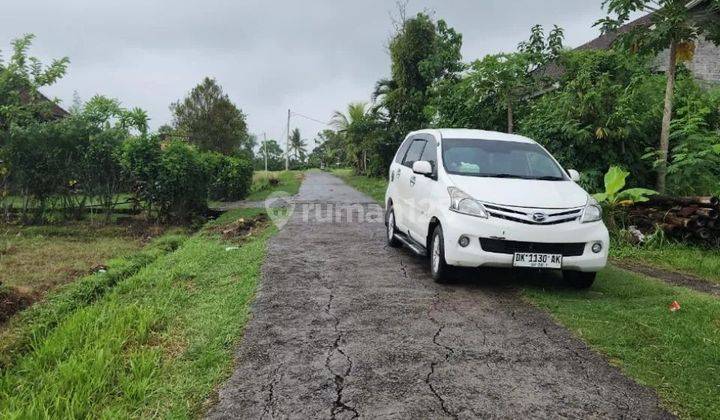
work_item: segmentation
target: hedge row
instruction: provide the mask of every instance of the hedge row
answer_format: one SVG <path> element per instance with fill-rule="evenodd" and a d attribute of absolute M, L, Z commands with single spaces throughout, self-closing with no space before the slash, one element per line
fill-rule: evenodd
<path fill-rule="evenodd" d="M 177 140 L 164 143 L 156 136 L 128 136 L 127 131 L 113 128 L 98 129 L 84 123 L 82 119 L 72 117 L 61 121 L 13 128 L 0 141 L 0 205 L 19 215 L 24 222 L 43 222 L 56 217 L 81 217 L 91 206 L 102 209 L 109 220 L 120 201 L 129 201 L 137 210 L 145 210 L 150 217 L 165 222 L 186 222 L 207 212 L 207 200 L 239 200 L 248 194 L 252 180 L 252 163 L 245 159 L 212 152 L 201 152 L 189 144 Z M 20 196 L 21 200 L 9 198 Z"/>

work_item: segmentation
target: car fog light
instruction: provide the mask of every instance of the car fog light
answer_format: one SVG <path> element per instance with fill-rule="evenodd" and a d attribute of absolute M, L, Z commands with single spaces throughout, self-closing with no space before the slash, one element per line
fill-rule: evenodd
<path fill-rule="evenodd" d="M 466 247 L 469 245 L 470 241 L 469 237 L 463 235 L 459 238 L 458 242 L 461 247 Z"/>
<path fill-rule="evenodd" d="M 596 253 L 600 253 L 601 252 L 603 247 L 601 242 L 597 242 L 593 244 L 591 248 L 592 252 Z"/>

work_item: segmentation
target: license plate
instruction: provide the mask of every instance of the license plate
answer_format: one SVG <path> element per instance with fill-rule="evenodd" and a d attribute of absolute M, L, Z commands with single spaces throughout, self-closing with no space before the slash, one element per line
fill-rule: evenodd
<path fill-rule="evenodd" d="M 547 268 L 553 268 L 558 269 L 562 267 L 562 255 L 560 254 L 527 253 L 514 253 L 513 267 Z"/>

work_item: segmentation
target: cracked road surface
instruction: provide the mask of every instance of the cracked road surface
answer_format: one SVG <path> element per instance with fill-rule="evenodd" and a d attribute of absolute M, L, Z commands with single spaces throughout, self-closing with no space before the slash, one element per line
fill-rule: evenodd
<path fill-rule="evenodd" d="M 436 285 L 429 276 L 426 261 L 412 255 L 409 250 L 385 248 L 383 222 L 358 221 L 361 212 L 371 220 L 383 211 L 373 201 L 327 173 L 309 173 L 301 188 L 292 220 L 270 241 L 262 282 L 237 356 L 235 372 L 219 391 L 219 401 L 208 413 L 209 418 L 439 418 L 510 417 L 657 418 L 672 417 L 660 407 L 654 392 L 631 381 L 542 312 L 521 300 L 516 289 L 521 280 L 506 272 L 475 271 L 448 285 Z M 356 210 L 351 221 L 347 219 L 348 209 Z"/>

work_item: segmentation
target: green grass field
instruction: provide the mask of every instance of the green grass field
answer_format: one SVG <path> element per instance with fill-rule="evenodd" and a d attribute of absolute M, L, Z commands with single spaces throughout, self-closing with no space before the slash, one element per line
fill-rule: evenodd
<path fill-rule="evenodd" d="M 639 382 L 656 389 L 667 407 L 684 418 L 720 418 L 720 333 L 720 299 L 681 287 L 670 286 L 658 280 L 610 267 L 600 273 L 594 286 L 585 292 L 550 286 L 544 287 L 530 283 L 521 285 L 524 296 L 528 301 L 549 312 L 555 319 L 625 372 Z M 720 264 L 720 255 L 715 252 L 677 244 L 670 244 L 657 249 L 620 248 L 612 252 L 616 258 L 633 259 L 662 267 L 678 269 L 717 281 Z M 387 181 L 354 175 L 350 170 L 337 170 L 332 173 L 382 203 Z M 668 305 L 676 299 L 683 308 L 677 312 L 669 312 Z"/>
<path fill-rule="evenodd" d="M 255 171 L 253 178 L 253 182 L 250 194 L 245 199 L 249 201 L 261 201 L 266 199 L 271 193 L 279 191 L 285 192 L 291 195 L 295 195 L 298 191 L 303 178 L 303 171 L 267 171 Z M 278 181 L 276 185 L 270 184 L 273 179 Z"/>
<path fill-rule="evenodd" d="M 0 418 L 65 418 L 90 417 L 103 418 L 158 417 L 188 418 L 201 415 L 216 386 L 231 372 L 232 356 L 248 316 L 264 257 L 266 241 L 275 230 L 270 224 L 264 224 L 239 242 L 222 240 L 212 229 L 205 229 L 184 240 L 176 250 L 162 254 L 127 276 L 122 276 L 94 299 L 80 300 L 73 309 L 64 311 L 54 324 L 30 335 L 19 322 L 13 337 L 29 337 L 29 343 L 19 346 L 0 374 Z M 257 210 L 243 209 L 227 214 L 213 226 L 258 214 Z"/>
<path fill-rule="evenodd" d="M 94 265 L 103 264 L 108 259 L 127 255 L 136 251 L 142 246 L 142 235 L 132 232 L 127 226 L 95 225 L 87 221 L 70 223 L 60 226 L 28 226 L 24 227 L 8 225 L 0 227 L 0 283 L 31 295 L 38 295 L 57 286 L 64 284 L 89 272 Z"/>

